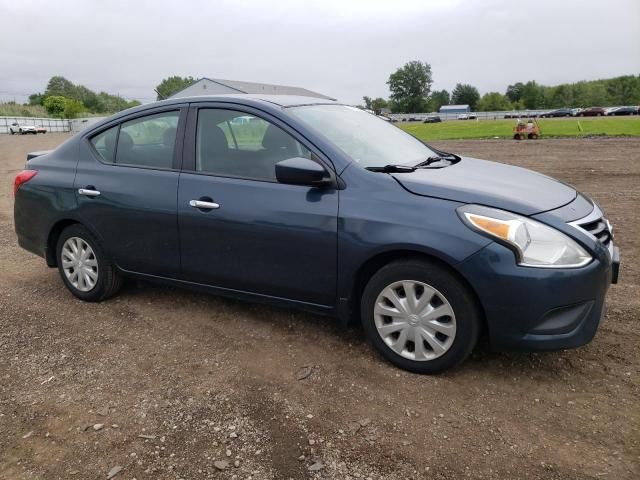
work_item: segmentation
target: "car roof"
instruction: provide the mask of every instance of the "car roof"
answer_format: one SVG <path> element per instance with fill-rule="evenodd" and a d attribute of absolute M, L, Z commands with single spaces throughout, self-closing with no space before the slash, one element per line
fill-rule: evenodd
<path fill-rule="evenodd" d="M 267 106 L 285 108 L 296 106 L 317 105 L 343 105 L 339 102 L 313 97 L 286 95 L 239 94 L 218 94 L 214 95 L 209 95 L 173 98 L 141 105 L 121 111 L 92 126 L 85 132 L 83 136 L 87 136 L 100 129 L 106 124 L 127 116 L 163 106 L 180 105 L 187 103 L 200 103 L 211 102 L 232 103 L 254 107 Z"/>
<path fill-rule="evenodd" d="M 266 102 L 270 104 L 285 107 L 320 104 L 331 104 L 336 106 L 339 102 L 313 97 L 286 95 L 241 94 L 221 94 L 173 98 L 142 105 L 125 111 L 128 112 L 133 112 L 159 106 L 176 104 L 210 102 L 225 102 L 238 103 L 248 105 L 254 105 Z"/>

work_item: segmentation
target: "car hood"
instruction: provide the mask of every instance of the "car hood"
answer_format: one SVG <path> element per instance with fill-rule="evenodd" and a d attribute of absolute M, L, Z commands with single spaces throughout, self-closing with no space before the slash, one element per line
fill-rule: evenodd
<path fill-rule="evenodd" d="M 531 170 L 473 158 L 463 157 L 460 161 L 448 167 L 437 169 L 422 168 L 410 173 L 393 173 L 392 176 L 408 191 L 417 195 L 435 197 L 466 203 L 480 204 L 507 210 L 524 215 L 532 215 L 557 208 L 572 202 L 577 196 L 576 190 L 564 183 Z"/>

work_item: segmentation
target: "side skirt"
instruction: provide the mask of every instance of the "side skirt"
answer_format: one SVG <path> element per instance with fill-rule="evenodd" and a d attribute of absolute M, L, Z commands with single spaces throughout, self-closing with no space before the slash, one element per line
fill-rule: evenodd
<path fill-rule="evenodd" d="M 285 308 L 291 308 L 325 316 L 336 316 L 337 313 L 335 307 L 305 302 L 284 298 L 222 287 L 213 286 L 184 280 L 169 278 L 135 272 L 120 269 L 121 273 L 127 277 L 131 278 L 180 287 L 235 299 Z"/>

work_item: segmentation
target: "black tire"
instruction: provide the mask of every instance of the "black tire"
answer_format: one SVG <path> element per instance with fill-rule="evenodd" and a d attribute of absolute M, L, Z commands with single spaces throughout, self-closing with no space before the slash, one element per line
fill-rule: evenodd
<path fill-rule="evenodd" d="M 74 224 L 64 229 L 58 239 L 56 247 L 56 258 L 60 275 L 65 285 L 74 296 L 84 301 L 93 302 L 98 302 L 106 299 L 116 294 L 122 284 L 122 276 L 107 255 L 97 239 L 86 228 L 79 224 Z M 90 246 L 94 253 L 97 262 L 98 270 L 97 279 L 93 288 L 88 291 L 82 291 L 72 285 L 64 272 L 62 258 L 62 249 L 66 241 L 73 236 L 82 239 Z"/>
<path fill-rule="evenodd" d="M 365 288 L 361 300 L 361 319 L 363 327 L 371 344 L 386 359 L 396 366 L 415 373 L 428 374 L 436 374 L 456 366 L 466 359 L 472 351 L 477 341 L 481 324 L 481 314 L 473 295 L 457 277 L 446 268 L 432 262 L 421 260 L 404 260 L 389 263 L 372 276 Z M 446 298 L 454 312 L 456 325 L 456 333 L 448 350 L 440 356 L 430 360 L 418 361 L 403 357 L 386 344 L 378 332 L 374 317 L 375 303 L 380 293 L 388 286 L 397 281 L 411 280 L 424 283 L 434 288 Z"/>

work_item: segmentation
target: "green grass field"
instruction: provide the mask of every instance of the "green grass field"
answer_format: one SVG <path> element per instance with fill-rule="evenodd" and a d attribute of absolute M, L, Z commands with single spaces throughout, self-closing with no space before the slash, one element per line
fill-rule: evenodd
<path fill-rule="evenodd" d="M 515 124 L 515 120 L 508 119 L 506 120 L 479 120 L 463 121 L 455 120 L 439 123 L 427 124 L 417 123 L 409 124 L 397 123 L 396 125 L 422 140 L 428 141 L 437 140 L 500 138 L 512 138 L 513 134 L 512 129 Z M 565 137 L 575 137 L 599 135 L 606 136 L 640 136 L 640 117 L 589 118 L 545 119 L 538 119 L 542 134 L 542 138 Z M 582 132 L 578 126 L 582 126 Z"/>

